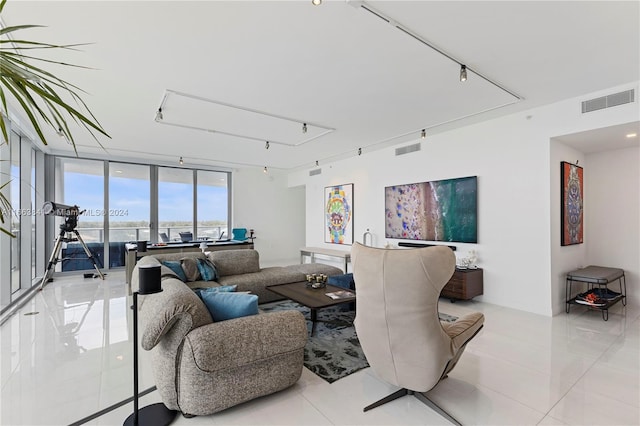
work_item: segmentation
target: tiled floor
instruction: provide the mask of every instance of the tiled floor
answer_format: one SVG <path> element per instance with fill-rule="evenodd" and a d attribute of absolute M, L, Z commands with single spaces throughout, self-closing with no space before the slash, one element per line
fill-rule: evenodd
<path fill-rule="evenodd" d="M 569 315 L 563 314 L 550 318 L 478 302 L 450 302 L 442 299 L 440 311 L 458 316 L 471 310 L 481 310 L 486 316 L 485 327 L 471 343 L 453 373 L 428 394 L 463 424 L 558 425 L 603 425 L 640 424 L 640 313 L 639 307 L 615 305 L 606 323 L 599 313 L 575 306 Z M 1 401 L 0 425 L 69 425 L 132 396 L 132 349 L 130 300 L 125 298 L 124 272 L 110 272 L 104 281 L 79 277 L 59 279 L 48 285 L 1 327 Z M 285 391 L 241 405 L 211 416 L 188 419 L 178 416 L 174 425 L 415 425 L 446 424 L 445 420 L 413 397 L 405 397 L 366 413 L 361 412 L 364 406 L 396 390 L 380 380 L 368 368 L 329 385 L 305 368 L 300 382 Z M 87 423 L 99 425 L 120 425 L 133 410 L 130 403 Z M 147 389 L 154 384 L 145 351 L 141 351 L 140 390 Z M 140 399 L 141 406 L 160 401 L 156 391 Z"/>

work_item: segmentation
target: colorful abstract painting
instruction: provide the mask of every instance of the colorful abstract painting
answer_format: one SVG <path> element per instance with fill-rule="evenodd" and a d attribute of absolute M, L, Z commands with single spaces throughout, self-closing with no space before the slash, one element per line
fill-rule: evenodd
<path fill-rule="evenodd" d="M 477 176 L 468 177 L 385 187 L 385 234 L 387 238 L 438 241 L 477 243 Z"/>
<path fill-rule="evenodd" d="M 583 243 L 583 203 L 584 199 L 583 174 L 583 169 L 576 165 L 566 162 L 561 162 L 561 221 L 562 225 L 561 236 L 561 245 L 564 246 Z"/>
<path fill-rule="evenodd" d="M 325 228 L 325 242 L 336 244 L 346 244 L 348 245 L 353 243 L 353 184 L 345 184 L 325 188 L 325 201 L 324 206 Z"/>

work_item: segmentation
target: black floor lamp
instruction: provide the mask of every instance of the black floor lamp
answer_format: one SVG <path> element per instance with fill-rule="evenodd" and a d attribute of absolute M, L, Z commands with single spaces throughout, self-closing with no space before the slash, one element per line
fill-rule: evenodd
<path fill-rule="evenodd" d="M 134 393 L 133 397 L 134 405 L 134 412 L 124 421 L 124 426 L 136 426 L 140 425 L 157 426 L 162 426 L 169 425 L 174 419 L 177 413 L 176 411 L 168 409 L 163 403 L 156 403 L 139 409 L 138 404 L 138 315 L 138 311 L 137 300 L 138 294 L 147 295 L 162 292 L 161 281 L 161 271 L 160 266 L 152 265 L 139 267 L 139 290 L 133 293 L 133 349 Z"/>

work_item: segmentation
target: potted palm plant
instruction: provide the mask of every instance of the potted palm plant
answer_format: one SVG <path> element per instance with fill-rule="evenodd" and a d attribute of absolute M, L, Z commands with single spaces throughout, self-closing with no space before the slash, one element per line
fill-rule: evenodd
<path fill-rule="evenodd" d="M 86 68 L 81 66 L 36 57 L 33 52 L 44 49 L 73 49 L 81 45 L 58 45 L 24 39 L 21 35 L 22 31 L 41 26 L 37 25 L 19 25 L 4 27 L 0 26 L 0 132 L 2 136 L 2 143 L 9 143 L 7 124 L 8 113 L 7 98 L 12 99 L 18 108 L 24 112 L 40 140 L 47 146 L 47 140 L 43 131 L 43 126 L 49 126 L 72 145 L 77 156 L 76 144 L 69 124 L 80 126 L 90 133 L 97 143 L 102 146 L 95 135 L 99 134 L 109 137 L 82 99 L 78 93 L 83 91 L 76 86 L 52 74 L 44 69 L 47 63 L 75 67 Z M 2 226 L 12 210 L 10 203 L 2 191 L 10 182 L 5 182 L 0 185 L 0 231 L 11 236 L 15 236 Z M 6 4 L 6 0 L 0 0 L 0 18 Z M 75 105 L 66 102 L 63 97 L 72 100 Z"/>

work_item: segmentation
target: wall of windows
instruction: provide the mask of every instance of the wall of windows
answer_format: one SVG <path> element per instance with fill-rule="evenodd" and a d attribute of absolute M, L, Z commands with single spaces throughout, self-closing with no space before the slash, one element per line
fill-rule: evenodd
<path fill-rule="evenodd" d="M 19 131 L 12 129 L 9 144 L 0 144 L 0 181 L 1 191 L 11 203 L 12 211 L 3 211 L 6 221 L 2 226 L 16 235 L 14 239 L 0 232 L 0 310 L 4 311 L 19 297 L 39 283 L 47 265 L 54 241 L 60 234 L 60 225 L 65 219 L 61 217 L 43 216 L 42 203 L 49 201 L 78 206 L 85 212 L 79 216 L 76 229 L 91 251 L 100 269 L 124 266 L 124 243 L 142 240 L 157 243 L 165 233 L 170 240 L 180 240 L 180 232 L 191 233 L 191 239 L 206 238 L 214 239 L 230 235 L 231 181 L 229 172 L 171 167 L 59 156 L 47 156 Z M 68 241 L 64 245 L 55 269 L 59 272 L 93 269 L 93 265 L 78 242 Z"/>
<path fill-rule="evenodd" d="M 182 238 L 192 240 L 199 238 L 217 239 L 222 235 L 229 236 L 230 198 L 230 180 L 228 172 L 191 169 L 65 157 L 57 157 L 55 161 L 55 201 L 77 206 L 86 211 L 79 217 L 77 229 L 100 267 L 124 267 L 125 243 L 143 240 L 149 242 L 168 241 L 178 241 Z M 94 268 L 79 243 L 70 243 L 65 245 L 63 256 L 66 260 L 57 265 L 57 271 L 85 270 Z M 55 232 L 63 219 L 56 218 Z"/>
<path fill-rule="evenodd" d="M 38 164 L 43 165 L 44 154 L 33 146 L 32 141 L 15 128 L 9 131 L 9 144 L 0 144 L 0 185 L 2 193 L 11 204 L 11 208 L 3 209 L 5 222 L 2 226 L 13 234 L 14 238 L 0 232 L 0 308 L 4 309 L 37 283 L 37 267 L 44 264 L 44 234 L 43 219 L 39 215 L 37 202 L 42 200 L 44 183 L 37 171 Z"/>

